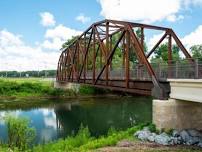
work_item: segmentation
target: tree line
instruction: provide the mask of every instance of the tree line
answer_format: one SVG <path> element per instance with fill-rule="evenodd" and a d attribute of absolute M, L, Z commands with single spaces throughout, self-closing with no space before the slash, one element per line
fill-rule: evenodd
<path fill-rule="evenodd" d="M 56 75 L 56 70 L 42 70 L 40 71 L 21 71 L 23 72 L 17 71 L 0 71 L 0 77 L 55 77 Z"/>

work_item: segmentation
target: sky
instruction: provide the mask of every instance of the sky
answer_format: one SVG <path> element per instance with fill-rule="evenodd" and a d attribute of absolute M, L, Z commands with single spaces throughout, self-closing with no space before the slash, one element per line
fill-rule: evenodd
<path fill-rule="evenodd" d="M 73 36 L 81 34 L 86 29 L 94 22 L 105 19 L 114 19 L 135 22 L 143 23 L 161 26 L 169 27 L 174 30 L 188 50 L 193 45 L 202 44 L 202 0 L 0 0 L 0 71 L 5 70 L 16 70 L 20 71 L 31 70 L 56 69 L 59 56 L 61 52 L 60 48 L 65 41 Z M 162 33 L 154 32 L 148 32 L 146 39 L 149 48 L 160 39 Z"/>

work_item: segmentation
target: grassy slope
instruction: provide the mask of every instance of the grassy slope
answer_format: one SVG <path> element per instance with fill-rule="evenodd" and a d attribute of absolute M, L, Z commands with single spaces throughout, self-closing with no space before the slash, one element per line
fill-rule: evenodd
<path fill-rule="evenodd" d="M 147 152 L 153 152 L 157 151 L 160 152 L 164 151 L 169 152 L 167 151 L 182 152 L 190 152 L 192 151 L 197 152 L 201 151 L 201 149 L 196 147 L 190 147 L 181 145 L 179 146 L 164 146 L 153 143 L 143 142 L 143 143 L 136 139 L 133 135 L 135 132 L 143 128 L 143 125 L 139 125 L 130 128 L 124 131 L 115 131 L 113 130 L 109 131 L 108 135 L 97 138 L 91 137 L 88 128 L 84 128 L 80 129 L 80 130 L 76 136 L 67 137 L 66 139 L 61 139 L 54 142 L 48 143 L 43 145 L 39 145 L 27 150 L 27 151 L 38 152 L 86 152 L 90 151 L 109 152 L 130 152 L 134 151 L 140 152 L 138 151 Z M 116 146 L 118 142 L 123 140 L 123 139 L 128 141 L 134 145 L 132 146 L 124 147 L 120 146 Z M 1 146 L 0 144 L 0 151 L 3 152 L 7 152 L 9 148 L 5 146 L 7 145 Z M 18 152 L 17 148 L 16 150 L 15 148 L 14 152 Z"/>
<path fill-rule="evenodd" d="M 31 97 L 38 96 L 44 97 L 48 96 L 57 97 L 70 97 L 70 96 L 74 97 L 78 95 L 92 95 L 100 93 L 104 93 L 105 91 L 91 87 L 85 86 L 81 86 L 79 92 L 76 93 L 75 91 L 71 90 L 67 90 L 57 89 L 53 88 L 53 79 L 30 78 L 10 78 L 6 79 L 4 78 L 0 78 L 0 98 L 9 97 Z"/>
<path fill-rule="evenodd" d="M 53 142 L 42 145 L 39 145 L 27 150 L 27 151 L 40 152 L 51 152 L 49 151 L 58 152 L 64 152 L 62 151 L 69 152 L 84 152 L 97 149 L 98 148 L 106 146 L 114 145 L 119 141 L 125 138 L 130 138 L 133 134 L 133 133 L 142 128 L 141 126 L 136 126 L 123 131 L 110 131 L 108 135 L 97 138 L 91 137 L 89 132 L 88 128 L 84 128 L 80 129 L 77 135 L 73 137 L 73 136 L 68 137 L 65 139 L 63 139 Z M 9 148 L 5 145 L 0 145 L 0 150 L 1 152 L 5 152 L 8 151 Z M 17 148 L 15 151 L 18 152 Z"/>

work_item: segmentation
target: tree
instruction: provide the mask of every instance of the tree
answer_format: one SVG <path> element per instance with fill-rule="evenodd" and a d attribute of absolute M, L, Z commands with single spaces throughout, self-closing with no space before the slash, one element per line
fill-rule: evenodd
<path fill-rule="evenodd" d="M 64 49 L 70 46 L 79 36 L 71 36 L 73 37 L 69 39 L 64 43 L 62 44 L 62 48 L 60 49 Z"/>
<path fill-rule="evenodd" d="M 190 50 L 192 54 L 193 58 L 197 59 L 201 61 L 202 61 L 202 45 L 195 45 L 191 47 Z"/>
<path fill-rule="evenodd" d="M 158 47 L 154 53 L 154 57 L 150 60 L 153 62 L 160 61 L 168 62 L 168 43 L 163 43 L 165 44 L 162 44 Z M 179 52 L 180 50 L 178 46 L 177 45 L 173 45 L 172 48 L 172 61 L 176 61 L 180 59 L 181 58 Z"/>
<path fill-rule="evenodd" d="M 129 54 L 129 60 L 134 64 L 138 62 L 138 61 L 137 57 L 134 51 L 134 48 L 130 47 Z M 135 32 L 137 37 L 140 43 L 141 39 L 141 30 L 139 27 Z M 143 46 L 144 44 L 144 52 L 146 53 L 148 49 L 148 48 L 145 42 L 144 42 Z"/>

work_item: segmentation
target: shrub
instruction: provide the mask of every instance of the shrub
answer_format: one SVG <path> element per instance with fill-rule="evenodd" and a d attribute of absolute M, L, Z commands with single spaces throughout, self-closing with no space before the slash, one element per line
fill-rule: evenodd
<path fill-rule="evenodd" d="M 102 94 L 108 92 L 106 90 L 94 87 L 85 85 L 81 85 L 79 89 L 79 93 L 82 95 L 89 95 L 98 94 Z"/>
<path fill-rule="evenodd" d="M 7 116 L 5 119 L 6 125 L 7 125 L 8 135 L 8 146 L 13 149 L 16 147 L 20 150 L 24 150 L 28 148 L 28 147 L 32 145 L 35 137 L 35 129 L 30 127 L 29 126 L 29 120 L 25 118 L 20 118 L 11 116 Z"/>
<path fill-rule="evenodd" d="M 78 133 L 74 136 L 70 136 L 63 140 L 62 139 L 57 141 L 58 142 L 49 143 L 44 145 L 40 145 L 33 148 L 33 151 L 39 152 L 50 151 L 78 151 L 81 146 L 86 144 L 94 138 L 90 137 L 90 133 L 88 127 L 83 127 L 83 125 L 81 125 L 79 130 Z"/>

